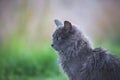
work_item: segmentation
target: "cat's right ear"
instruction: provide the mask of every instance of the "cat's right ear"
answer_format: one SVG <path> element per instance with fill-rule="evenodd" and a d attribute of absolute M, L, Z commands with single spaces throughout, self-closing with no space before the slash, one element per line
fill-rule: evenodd
<path fill-rule="evenodd" d="M 54 20 L 54 21 L 57 27 L 61 27 L 63 25 L 62 22 L 57 19 Z"/>

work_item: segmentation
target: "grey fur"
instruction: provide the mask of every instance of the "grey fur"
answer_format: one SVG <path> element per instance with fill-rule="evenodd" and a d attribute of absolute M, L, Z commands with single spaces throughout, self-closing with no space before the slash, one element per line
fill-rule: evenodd
<path fill-rule="evenodd" d="M 56 19 L 54 21 L 57 27 L 58 27 L 62 26 L 62 22 L 60 20 Z"/>
<path fill-rule="evenodd" d="M 92 49 L 90 44 L 89 43 L 89 42 L 81 32 L 82 31 L 80 31 L 68 21 L 65 21 L 64 24 L 64 26 L 62 26 L 56 29 L 56 30 L 53 34 L 53 41 L 52 46 L 57 52 L 58 50 L 59 59 L 59 63 L 64 71 L 68 76 L 69 80 L 120 80 L 120 60 L 109 52 L 105 50 L 102 48 L 98 48 Z"/>

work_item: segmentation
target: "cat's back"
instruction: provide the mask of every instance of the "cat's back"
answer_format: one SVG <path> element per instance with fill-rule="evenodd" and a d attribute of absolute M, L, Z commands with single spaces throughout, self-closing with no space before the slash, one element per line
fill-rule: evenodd
<path fill-rule="evenodd" d="M 120 59 L 119 59 L 115 56 L 111 54 L 102 48 L 95 48 L 93 51 L 93 55 L 91 55 L 85 63 L 84 65 L 85 65 L 83 69 L 83 72 L 81 74 L 81 79 L 79 80 L 120 80 Z"/>

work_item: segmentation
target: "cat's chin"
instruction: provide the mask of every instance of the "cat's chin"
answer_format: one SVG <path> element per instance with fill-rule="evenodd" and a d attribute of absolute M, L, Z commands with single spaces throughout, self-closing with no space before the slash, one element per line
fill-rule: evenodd
<path fill-rule="evenodd" d="M 59 49 L 52 45 L 52 47 L 55 51 L 59 52 Z"/>
<path fill-rule="evenodd" d="M 54 47 L 55 51 L 60 52 L 60 50 L 56 48 L 55 49 Z"/>
<path fill-rule="evenodd" d="M 54 48 L 57 53 L 61 53 L 62 51 L 59 49 Z"/>

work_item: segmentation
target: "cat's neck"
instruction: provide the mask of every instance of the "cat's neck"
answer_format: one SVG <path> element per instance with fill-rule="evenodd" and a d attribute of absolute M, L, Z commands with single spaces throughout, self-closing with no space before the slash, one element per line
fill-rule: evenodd
<path fill-rule="evenodd" d="M 79 47 L 75 48 L 74 46 L 72 47 L 69 48 L 69 47 L 64 50 L 64 51 L 59 52 L 59 56 L 63 59 L 65 60 L 69 60 L 73 58 L 79 57 L 81 60 L 87 58 L 85 57 L 89 57 L 92 53 L 92 49 L 88 46 L 85 46 L 81 48 L 82 47 Z"/>

